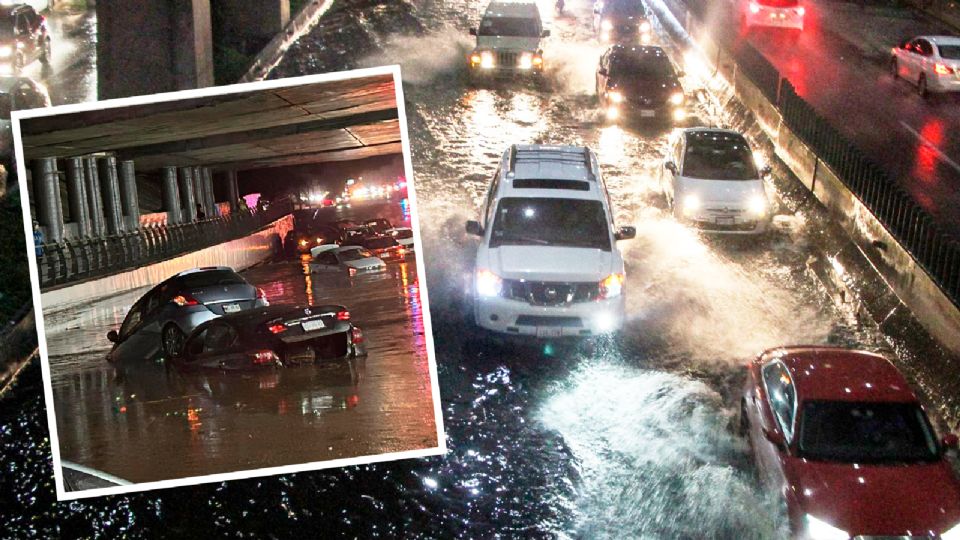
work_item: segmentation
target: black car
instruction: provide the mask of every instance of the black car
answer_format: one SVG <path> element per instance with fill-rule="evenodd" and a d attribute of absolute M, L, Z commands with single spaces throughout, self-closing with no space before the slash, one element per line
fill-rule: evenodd
<path fill-rule="evenodd" d="M 647 11 L 641 0 L 609 0 L 601 2 L 597 2 L 594 7 L 594 28 L 601 43 L 623 43 L 628 45 L 647 44 L 651 39 L 651 27 Z"/>
<path fill-rule="evenodd" d="M 362 246 L 377 257 L 385 261 L 401 261 L 405 259 L 407 251 L 393 236 L 384 234 L 385 235 L 368 236 L 363 242 Z"/>
<path fill-rule="evenodd" d="M 259 369 L 313 363 L 323 360 L 367 355 L 362 331 L 351 323 L 349 310 L 341 305 L 312 305 L 307 307 L 295 306 L 272 306 L 221 317 L 198 326 L 187 339 L 181 356 L 173 359 L 177 367 L 184 369 L 214 369 L 228 371 Z"/>
<path fill-rule="evenodd" d="M 388 231 L 394 228 L 390 221 L 384 218 L 376 218 L 374 219 L 366 220 L 363 225 L 377 234 L 387 234 Z"/>
<path fill-rule="evenodd" d="M 633 46 L 613 45 L 602 55 L 596 74 L 596 91 L 605 117 L 612 122 L 629 116 L 644 119 L 656 119 L 679 122 L 686 118 L 685 95 L 679 79 L 684 73 L 675 67 L 661 48 L 652 46 Z"/>
<path fill-rule="evenodd" d="M 51 58 L 51 39 L 44 16 L 39 15 L 31 6 L 24 4 L 0 6 L 0 75 L 18 75 L 24 66 L 38 59 L 45 65 L 49 63 Z"/>

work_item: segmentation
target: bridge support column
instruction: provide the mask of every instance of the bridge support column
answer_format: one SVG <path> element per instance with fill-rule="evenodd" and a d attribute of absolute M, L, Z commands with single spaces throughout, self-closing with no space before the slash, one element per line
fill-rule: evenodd
<path fill-rule="evenodd" d="M 106 235 L 113 236 L 119 235 L 124 231 L 122 209 L 116 157 L 111 156 L 98 158 L 98 169 L 101 187 L 101 196 L 104 208 Z"/>
<path fill-rule="evenodd" d="M 182 217 L 182 222 L 186 223 L 195 221 L 197 217 L 196 210 L 196 203 L 193 176 L 193 167 L 181 167 L 179 170 L 179 187 L 181 206 L 183 210 Z"/>
<path fill-rule="evenodd" d="M 39 224 L 44 227 L 46 236 L 45 240 L 58 243 L 63 240 L 64 226 L 58 175 L 55 158 L 43 158 L 34 160 L 32 164 L 32 175 L 34 188 L 37 198 L 37 216 Z"/>
<path fill-rule="evenodd" d="M 71 220 L 77 223 L 77 232 L 79 237 L 89 237 L 91 233 L 91 227 L 90 216 L 85 188 L 84 171 L 82 158 L 76 157 L 66 158 L 66 171 L 68 199 L 68 205 L 70 212 Z"/>
<path fill-rule="evenodd" d="M 140 228 L 140 213 L 135 171 L 135 162 L 131 160 L 125 160 L 120 163 L 120 194 L 123 214 L 125 217 L 125 229 L 129 231 L 134 231 Z"/>
<path fill-rule="evenodd" d="M 238 205 L 239 193 L 237 181 L 237 173 L 233 170 L 228 170 L 226 174 L 228 197 L 231 210 L 234 212 L 238 210 Z"/>
<path fill-rule="evenodd" d="M 101 190 L 97 166 L 95 157 L 82 157 L 84 171 L 85 189 L 85 193 L 87 197 L 90 212 L 91 230 L 91 236 L 98 237 L 104 236 L 106 230 L 103 205 L 101 197 Z"/>
<path fill-rule="evenodd" d="M 161 176 L 161 190 L 164 209 L 167 213 L 167 223 L 171 225 L 182 223 L 181 200 L 177 182 L 177 168 L 172 166 L 167 166 L 162 169 Z"/>

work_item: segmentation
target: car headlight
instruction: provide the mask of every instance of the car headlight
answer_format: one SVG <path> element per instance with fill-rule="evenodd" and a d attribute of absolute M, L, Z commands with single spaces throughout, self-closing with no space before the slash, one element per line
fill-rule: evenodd
<path fill-rule="evenodd" d="M 683 199 L 682 210 L 685 215 L 689 215 L 693 214 L 699 210 L 702 204 L 700 199 L 697 194 L 687 194 Z"/>
<path fill-rule="evenodd" d="M 487 69 L 494 68 L 495 64 L 493 53 L 489 51 L 483 51 L 480 56 L 481 58 L 480 64 L 481 68 Z"/>
<path fill-rule="evenodd" d="M 842 530 L 812 516 L 809 514 L 805 514 L 804 519 L 807 537 L 811 540 L 847 540 L 851 537 L 847 532 Z"/>
<path fill-rule="evenodd" d="M 613 298 L 621 295 L 625 278 L 624 274 L 620 273 L 614 273 L 603 279 L 599 284 L 599 298 L 604 299 Z"/>
<path fill-rule="evenodd" d="M 531 69 L 533 65 L 533 56 L 530 52 L 525 52 L 520 55 L 518 65 L 520 69 Z"/>
<path fill-rule="evenodd" d="M 7 58 L 5 57 L 10 57 L 13 53 L 13 48 L 10 46 L 0 46 L 0 57 Z"/>
<path fill-rule="evenodd" d="M 614 90 L 609 92 L 608 96 L 611 102 L 618 104 L 623 102 L 624 98 L 623 94 L 619 91 Z"/>
<path fill-rule="evenodd" d="M 483 297 L 495 297 L 500 295 L 504 281 L 498 276 L 488 270 L 478 270 L 476 274 L 476 291 L 478 296 Z"/>
<path fill-rule="evenodd" d="M 750 213 L 756 216 L 762 216 L 766 214 L 767 210 L 767 202 L 764 196 L 759 194 L 757 194 L 750 197 L 747 205 Z"/>
<path fill-rule="evenodd" d="M 641 33 L 646 33 L 650 31 L 651 29 L 650 23 L 646 21 L 645 21 L 641 23 L 639 28 Z"/>
<path fill-rule="evenodd" d="M 948 530 L 942 533 L 939 537 L 943 540 L 960 540 L 960 522 Z"/>
<path fill-rule="evenodd" d="M 681 92 L 675 92 L 669 97 L 669 102 L 673 105 L 680 106 L 684 101 L 684 94 Z"/>
<path fill-rule="evenodd" d="M 613 26 L 612 22 L 608 20 L 603 20 L 601 23 L 601 29 L 604 30 L 608 31 L 612 30 Z"/>

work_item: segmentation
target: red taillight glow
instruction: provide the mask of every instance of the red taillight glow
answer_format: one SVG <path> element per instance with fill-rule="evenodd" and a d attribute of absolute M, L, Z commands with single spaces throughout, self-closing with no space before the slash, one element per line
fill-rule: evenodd
<path fill-rule="evenodd" d="M 272 350 L 263 350 L 251 353 L 250 356 L 254 365 L 267 365 L 275 363 L 280 359 Z"/>
<path fill-rule="evenodd" d="M 349 311 L 339 311 L 337 314 L 337 320 L 345 321 L 350 320 L 350 315 Z"/>
<path fill-rule="evenodd" d="M 942 75 L 948 75 L 953 73 L 953 69 L 943 64 L 937 63 L 935 66 L 934 70 L 937 74 Z"/>
<path fill-rule="evenodd" d="M 278 334 L 286 331 L 287 329 L 286 325 L 282 324 L 275 324 L 268 327 L 269 331 L 274 334 Z"/>
<path fill-rule="evenodd" d="M 751 13 L 755 14 L 759 12 L 760 8 L 759 4 L 751 2 L 749 5 L 749 9 Z"/>
<path fill-rule="evenodd" d="M 805 14 L 805 8 L 801 6 L 796 9 L 797 16 L 803 17 Z"/>
<path fill-rule="evenodd" d="M 352 332 L 352 341 L 354 344 L 358 343 L 362 343 L 364 339 L 362 331 L 357 327 L 353 327 Z"/>
<path fill-rule="evenodd" d="M 257 288 L 257 299 L 267 300 L 266 299 L 266 295 L 262 288 Z"/>
<path fill-rule="evenodd" d="M 189 295 L 177 295 L 171 299 L 171 301 L 181 307 L 198 305 L 199 303 L 196 299 Z"/>

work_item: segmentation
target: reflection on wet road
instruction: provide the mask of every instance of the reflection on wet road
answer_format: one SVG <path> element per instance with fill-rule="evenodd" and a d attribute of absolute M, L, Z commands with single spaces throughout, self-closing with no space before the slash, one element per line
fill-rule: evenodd
<path fill-rule="evenodd" d="M 265 291 L 272 304 L 341 303 L 349 308 L 354 323 L 364 331 L 369 357 L 251 373 L 181 373 L 159 358 L 116 372 L 104 359 L 109 343 L 104 336 L 118 325 L 128 308 L 144 291 L 136 291 L 101 300 L 78 315 L 67 311 L 48 315 L 48 344 L 62 458 L 136 482 L 149 481 L 436 447 L 437 440 L 415 260 L 389 265 L 386 272 L 359 276 L 308 274 L 305 260 L 272 262 L 241 272 L 246 279 Z"/>

